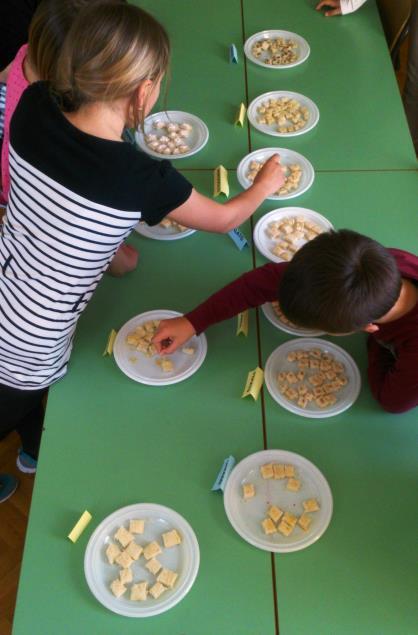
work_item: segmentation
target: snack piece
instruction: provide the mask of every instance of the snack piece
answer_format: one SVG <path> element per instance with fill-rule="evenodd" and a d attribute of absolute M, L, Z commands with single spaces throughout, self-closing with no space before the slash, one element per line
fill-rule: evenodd
<path fill-rule="evenodd" d="M 294 466 L 290 464 L 286 464 L 284 467 L 285 475 L 285 477 L 289 478 L 290 477 L 294 477 L 295 475 L 295 470 Z"/>
<path fill-rule="evenodd" d="M 145 566 L 152 574 L 156 575 L 158 572 L 162 567 L 161 563 L 155 558 L 152 558 L 152 559 L 148 561 L 145 565 Z"/>
<path fill-rule="evenodd" d="M 159 226 L 163 227 L 165 229 L 169 229 L 179 233 L 184 231 L 188 229 L 187 227 L 182 225 L 173 219 L 171 219 L 167 217 L 165 217 L 161 222 L 160 220 Z M 173 154 L 175 154 L 174 147 L 173 149 Z"/>
<path fill-rule="evenodd" d="M 131 569 L 129 568 L 125 568 L 120 570 L 119 575 L 120 580 L 122 584 L 126 584 L 132 582 L 133 578 L 133 574 Z"/>
<path fill-rule="evenodd" d="M 135 520 L 130 520 L 129 529 L 130 533 L 135 534 L 143 534 L 144 530 L 145 521 L 141 519 L 133 519 Z"/>
<path fill-rule="evenodd" d="M 260 468 L 260 473 L 263 479 L 272 479 L 274 475 L 272 462 L 268 464 L 262 465 Z"/>
<path fill-rule="evenodd" d="M 155 541 L 154 541 L 150 543 L 144 548 L 143 554 L 146 560 L 149 560 L 162 553 L 162 550 L 159 544 Z"/>
<path fill-rule="evenodd" d="M 303 513 L 298 520 L 298 523 L 301 528 L 306 532 L 309 528 L 312 522 L 312 517 L 307 514 L 308 513 Z"/>
<path fill-rule="evenodd" d="M 163 372 L 172 372 L 174 369 L 174 365 L 172 361 L 166 358 L 159 358 L 156 360 L 156 364 L 162 368 Z"/>
<path fill-rule="evenodd" d="M 156 599 L 161 596 L 161 594 L 165 592 L 168 589 L 159 582 L 156 582 L 149 590 L 149 594 L 155 599 Z"/>
<path fill-rule="evenodd" d="M 136 561 L 139 557 L 143 551 L 143 548 L 134 541 L 132 541 L 125 550 L 125 554 L 126 552 L 132 559 Z"/>
<path fill-rule="evenodd" d="M 278 531 L 285 536 L 288 536 L 293 532 L 294 526 L 291 525 L 284 520 L 282 520 L 278 526 Z"/>
<path fill-rule="evenodd" d="M 113 544 L 115 543 L 110 543 L 107 548 L 106 551 L 106 555 L 109 563 L 112 564 L 114 563 L 116 557 L 118 557 L 121 552 L 117 545 Z"/>
<path fill-rule="evenodd" d="M 305 512 L 314 512 L 319 510 L 320 506 L 316 498 L 312 498 L 304 501 L 303 502 L 302 504 Z"/>
<path fill-rule="evenodd" d="M 123 568 L 129 568 L 132 564 L 134 562 L 133 558 L 125 551 L 121 552 L 115 559 L 115 562 L 121 566 Z"/>
<path fill-rule="evenodd" d="M 147 591 L 148 583 L 145 581 L 132 585 L 131 590 L 130 599 L 134 601 L 143 601 L 147 599 L 148 589 Z"/>
<path fill-rule="evenodd" d="M 191 347 L 184 347 L 183 349 L 182 347 L 182 352 L 185 354 L 189 355 L 193 355 L 195 352 L 195 348 Z"/>
<path fill-rule="evenodd" d="M 282 520 L 293 527 L 296 525 L 297 521 L 297 517 L 293 514 L 290 512 L 285 512 L 282 518 Z"/>
<path fill-rule="evenodd" d="M 119 578 L 116 578 L 110 585 L 111 590 L 114 595 L 118 598 L 122 596 L 125 592 L 126 591 L 126 587 L 121 581 Z"/>
<path fill-rule="evenodd" d="M 247 500 L 255 496 L 255 488 L 253 484 L 251 483 L 246 483 L 242 485 L 243 489 L 243 496 L 244 500 Z"/>
<path fill-rule="evenodd" d="M 275 533 L 277 530 L 275 525 L 271 518 L 265 518 L 261 523 L 265 534 L 268 535 Z"/>
<path fill-rule="evenodd" d="M 167 587 L 172 588 L 174 585 L 178 576 L 179 575 L 175 572 L 171 570 L 164 568 L 163 568 L 161 572 L 159 574 L 157 578 L 157 582 L 159 582 Z"/>
<path fill-rule="evenodd" d="M 282 464 L 273 464 L 273 468 L 274 478 L 276 480 L 285 478 L 285 466 Z"/>
<path fill-rule="evenodd" d="M 301 484 L 300 480 L 292 478 L 289 478 L 288 483 L 287 481 L 286 489 L 290 491 L 294 491 L 295 492 L 300 490 Z"/>
<path fill-rule="evenodd" d="M 113 537 L 124 547 L 126 547 L 134 538 L 134 536 L 122 526 L 121 525 Z"/>
<path fill-rule="evenodd" d="M 268 515 L 276 524 L 283 514 L 283 511 L 278 507 L 273 505 L 269 507 L 268 511 Z"/>
<path fill-rule="evenodd" d="M 165 548 L 168 548 L 181 544 L 181 537 L 178 532 L 174 529 L 172 531 L 166 532 L 162 534 L 163 543 Z"/>

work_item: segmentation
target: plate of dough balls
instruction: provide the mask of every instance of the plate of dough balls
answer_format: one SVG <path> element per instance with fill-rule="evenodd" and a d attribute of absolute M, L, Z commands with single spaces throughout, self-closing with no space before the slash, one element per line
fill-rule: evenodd
<path fill-rule="evenodd" d="M 314 170 L 312 164 L 304 157 L 300 154 L 291 150 L 282 148 L 264 148 L 253 152 L 244 157 L 239 164 L 237 170 L 237 177 L 241 186 L 246 190 L 253 183 L 258 173 L 269 158 L 275 154 L 279 154 L 285 177 L 285 181 L 281 188 L 268 198 L 272 200 L 286 200 L 299 196 L 308 190 L 312 186 L 315 176 Z"/>
<path fill-rule="evenodd" d="M 116 336 L 113 348 L 113 352 L 116 363 L 122 372 L 130 378 L 140 383 L 155 386 L 162 386 L 178 383 L 190 377 L 200 368 L 204 361 L 207 351 L 207 341 L 205 335 L 194 336 L 173 354 L 165 356 L 159 356 L 152 342 L 161 320 L 179 317 L 183 314 L 169 310 L 152 310 L 135 316 L 122 326 Z"/>
<path fill-rule="evenodd" d="M 183 517 L 170 508 L 158 504 L 140 503 L 121 508 L 108 516 L 101 522 L 91 536 L 86 549 L 84 561 L 85 576 L 91 592 L 101 604 L 113 612 L 130 617 L 148 617 L 165 612 L 182 600 L 191 588 L 198 573 L 200 558 L 199 546 L 193 529 Z"/>
<path fill-rule="evenodd" d="M 254 99 L 250 104 L 247 112 L 248 118 L 253 127 L 266 134 L 279 137 L 287 137 L 301 135 L 313 129 L 317 124 L 319 120 L 319 110 L 315 103 L 307 97 L 298 93 L 286 91 L 272 91 L 263 94 Z"/>
<path fill-rule="evenodd" d="M 326 530 L 332 517 L 333 505 L 332 493 L 325 477 L 316 466 L 307 459 L 292 452 L 276 449 L 259 451 L 247 457 L 235 466 L 229 477 L 224 493 L 224 503 L 226 514 L 232 526 L 242 538 L 255 547 L 272 552 L 289 552 L 301 550 L 316 542 Z"/>
<path fill-rule="evenodd" d="M 310 209 L 299 207 L 287 207 L 274 210 L 262 216 L 256 224 L 253 235 L 255 244 L 259 252 L 271 261 L 279 263 L 285 261 L 290 261 L 295 253 L 307 242 L 324 232 L 332 230 L 333 226 L 324 216 Z"/>
<path fill-rule="evenodd" d="M 257 65 L 271 69 L 282 69 L 294 67 L 304 62 L 310 56 L 310 49 L 309 45 L 305 39 L 297 34 L 292 32 L 281 30 L 265 30 L 254 34 L 247 39 L 244 46 L 244 51 L 247 58 Z"/>
<path fill-rule="evenodd" d="M 302 328 L 295 325 L 286 317 L 281 309 L 279 302 L 276 299 L 276 301 L 265 303 L 261 308 L 265 316 L 270 323 L 277 328 L 287 333 L 301 337 L 318 337 L 325 334 L 323 331 Z"/>
<path fill-rule="evenodd" d="M 298 415 L 309 418 L 326 418 L 338 415 L 350 408 L 358 397 L 361 386 L 360 372 L 353 358 L 342 348 L 325 340 L 313 338 L 298 338 L 284 343 L 273 351 L 267 360 L 265 367 L 265 378 L 266 386 L 272 398 L 285 409 Z"/>
<path fill-rule="evenodd" d="M 134 228 L 136 232 L 145 237 L 157 240 L 168 241 L 177 240 L 188 237 L 196 232 L 196 230 L 186 227 L 166 216 L 159 224 L 152 226 L 147 225 L 145 222 L 139 222 Z"/>
<path fill-rule="evenodd" d="M 149 115 L 144 122 L 144 132 L 139 128 L 135 135 L 136 142 L 142 150 L 151 155 L 158 158 L 179 159 L 189 157 L 200 151 L 207 143 L 209 136 L 209 132 L 205 123 L 195 115 L 180 111 L 165 111 Z"/>

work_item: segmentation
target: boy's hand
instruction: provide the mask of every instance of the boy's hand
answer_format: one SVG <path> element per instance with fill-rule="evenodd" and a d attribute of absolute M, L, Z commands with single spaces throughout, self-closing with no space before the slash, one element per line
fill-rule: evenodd
<path fill-rule="evenodd" d="M 316 10 L 320 10 L 324 7 L 331 7 L 331 11 L 325 11 L 324 16 L 329 17 L 337 15 L 341 15 L 341 5 L 340 0 L 322 0 L 316 5 Z"/>
<path fill-rule="evenodd" d="M 155 335 L 152 340 L 152 342 L 156 347 L 158 354 L 163 355 L 170 354 L 174 352 L 194 335 L 195 335 L 195 329 L 186 317 L 179 317 L 161 321 Z"/>
<path fill-rule="evenodd" d="M 270 196 L 276 192 L 284 184 L 285 178 L 280 162 L 280 155 L 275 154 L 269 158 L 258 173 L 254 180 L 254 184 L 262 185 L 265 188 L 266 196 Z"/>

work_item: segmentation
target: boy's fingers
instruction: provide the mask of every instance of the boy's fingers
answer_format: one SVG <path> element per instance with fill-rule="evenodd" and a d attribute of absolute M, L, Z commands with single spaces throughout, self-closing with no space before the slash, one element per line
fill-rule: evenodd
<path fill-rule="evenodd" d="M 330 11 L 326 11 L 325 14 L 326 17 L 330 17 L 338 15 L 341 15 L 341 9 L 339 8 L 337 8 Z"/>

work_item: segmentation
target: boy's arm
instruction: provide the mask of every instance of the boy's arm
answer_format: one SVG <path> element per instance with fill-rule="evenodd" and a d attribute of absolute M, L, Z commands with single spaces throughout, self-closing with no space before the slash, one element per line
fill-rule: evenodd
<path fill-rule="evenodd" d="M 284 263 L 275 264 L 271 263 L 246 273 L 211 296 L 201 304 L 183 317 L 162 321 L 153 341 L 159 353 L 164 353 L 168 354 L 173 352 L 194 334 L 199 334 L 215 323 L 228 319 L 248 308 L 259 306 L 269 301 L 277 300 L 280 280 L 288 264 Z"/>
<path fill-rule="evenodd" d="M 403 344 L 397 352 L 398 357 L 395 359 L 391 352 L 379 344 L 372 336 L 368 338 L 368 377 L 371 390 L 376 399 L 387 412 L 400 413 L 408 411 L 418 405 L 418 338 Z"/>

